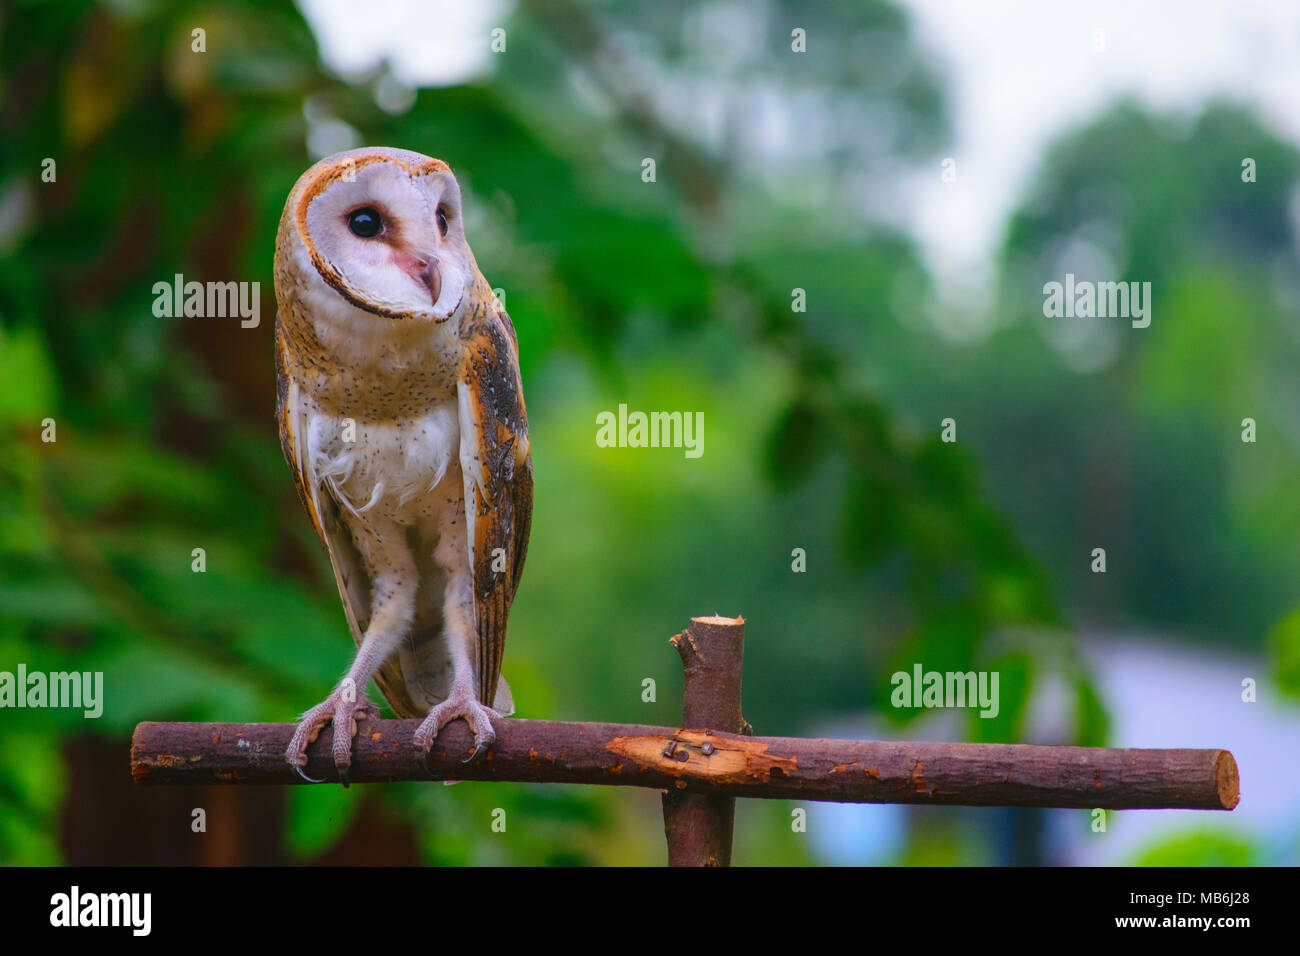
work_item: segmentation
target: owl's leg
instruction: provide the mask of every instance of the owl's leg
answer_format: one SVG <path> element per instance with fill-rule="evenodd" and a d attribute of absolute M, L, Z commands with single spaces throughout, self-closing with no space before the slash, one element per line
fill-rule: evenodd
<path fill-rule="evenodd" d="M 333 759 L 343 785 L 347 787 L 351 758 L 352 739 L 357 732 L 357 719 L 378 718 L 378 709 L 364 696 L 364 689 L 379 668 L 407 634 L 413 618 L 417 584 L 417 570 L 400 529 L 394 524 L 391 528 L 367 530 L 372 533 L 356 536 L 372 575 L 371 619 L 352 665 L 333 692 L 322 702 L 306 712 L 297 727 L 286 752 L 287 759 L 306 780 L 318 782 L 304 773 L 307 746 L 316 739 L 326 723 L 334 723 Z"/>
<path fill-rule="evenodd" d="M 452 662 L 452 684 L 447 698 L 433 707 L 416 732 L 413 742 L 421 752 L 427 753 L 443 727 L 457 718 L 463 718 L 473 732 L 475 749 L 463 762 L 473 762 L 487 750 L 496 739 L 491 719 L 497 713 L 480 701 L 475 686 L 475 659 L 478 652 L 478 632 L 476 623 L 471 574 L 462 523 L 443 532 L 434 558 L 447 572 L 447 584 L 444 597 L 445 633 Z"/>

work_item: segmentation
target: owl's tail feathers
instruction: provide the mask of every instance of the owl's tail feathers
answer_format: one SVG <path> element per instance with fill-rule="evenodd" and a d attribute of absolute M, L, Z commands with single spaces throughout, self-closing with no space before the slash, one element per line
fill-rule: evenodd
<path fill-rule="evenodd" d="M 451 695 L 454 672 L 451 655 L 442 634 L 441 622 L 437 628 L 427 628 L 413 635 L 386 664 L 383 675 L 390 677 L 391 683 L 399 685 L 402 693 L 396 696 L 380 681 L 380 688 L 401 717 L 424 717 L 432 707 L 447 699 Z M 503 716 L 511 716 L 515 710 L 512 693 L 504 677 L 500 675 L 492 709 Z M 398 696 L 405 706 L 398 706 Z"/>
<path fill-rule="evenodd" d="M 511 691 L 504 677 L 500 676 L 498 682 L 496 694 L 492 707 L 496 712 L 503 716 L 510 716 L 515 712 L 515 708 Z"/>

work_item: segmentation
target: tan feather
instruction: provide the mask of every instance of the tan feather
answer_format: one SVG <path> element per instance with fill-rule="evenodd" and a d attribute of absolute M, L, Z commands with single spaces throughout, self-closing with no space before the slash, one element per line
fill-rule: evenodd
<path fill-rule="evenodd" d="M 480 700 L 491 707 L 500 675 L 508 615 L 522 571 L 531 525 L 533 494 L 533 477 L 527 422 L 513 326 L 505 312 L 497 307 L 481 307 L 461 332 L 466 344 L 460 377 L 461 464 L 465 477 L 468 544 L 471 549 L 479 649 L 477 671 Z M 495 306 L 495 300 L 484 297 L 480 287 L 475 304 Z M 504 554 L 504 570 L 494 570 L 497 554 Z"/>

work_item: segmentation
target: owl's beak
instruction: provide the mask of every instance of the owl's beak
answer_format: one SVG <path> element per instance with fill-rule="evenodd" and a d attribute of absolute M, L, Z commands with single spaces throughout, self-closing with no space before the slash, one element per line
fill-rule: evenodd
<path fill-rule="evenodd" d="M 431 303 L 437 303 L 441 292 L 441 276 L 436 259 L 429 258 L 420 273 L 420 279 L 428 289 L 431 297 Z"/>
<path fill-rule="evenodd" d="M 399 250 L 395 255 L 396 264 L 401 268 L 417 282 L 423 285 L 428 289 L 432 304 L 437 302 L 441 292 L 441 277 L 436 258 L 425 254 L 414 254 Z"/>

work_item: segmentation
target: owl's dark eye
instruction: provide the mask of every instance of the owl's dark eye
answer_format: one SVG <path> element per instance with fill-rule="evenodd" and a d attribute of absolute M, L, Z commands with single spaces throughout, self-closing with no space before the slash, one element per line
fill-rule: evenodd
<path fill-rule="evenodd" d="M 436 211 L 436 219 L 439 230 L 442 236 L 445 237 L 448 231 L 448 221 L 443 207 L 439 206 Z"/>
<path fill-rule="evenodd" d="M 348 217 L 348 225 L 351 232 L 361 238 L 371 238 L 377 235 L 383 228 L 383 221 L 379 212 L 371 207 L 362 207 L 351 212 Z"/>

